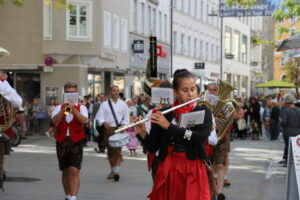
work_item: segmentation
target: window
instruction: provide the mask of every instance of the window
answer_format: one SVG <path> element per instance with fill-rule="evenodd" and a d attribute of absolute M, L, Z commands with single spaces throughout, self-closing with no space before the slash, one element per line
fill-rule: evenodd
<path fill-rule="evenodd" d="M 193 17 L 194 15 L 197 19 L 197 13 L 198 9 L 197 11 L 198 7 L 198 1 L 196 0 L 194 0 L 194 12 Z"/>
<path fill-rule="evenodd" d="M 134 0 L 133 11 L 133 30 L 136 31 L 137 31 L 137 21 L 138 17 L 137 12 L 137 0 Z"/>
<path fill-rule="evenodd" d="M 167 26 L 168 28 L 167 16 L 168 15 L 164 14 L 164 41 L 167 41 L 168 36 L 167 38 L 168 33 L 168 29 Z"/>
<path fill-rule="evenodd" d="M 90 74 L 89 72 L 88 77 L 88 94 L 92 94 L 93 98 L 94 97 L 98 94 L 101 93 L 102 82 L 101 73 L 97 74 Z"/>
<path fill-rule="evenodd" d="M 204 14 L 203 5 L 204 7 L 203 1 L 201 1 L 200 14 L 200 19 L 204 20 Z"/>
<path fill-rule="evenodd" d="M 181 42 L 180 40 L 181 44 L 181 51 L 180 52 L 183 56 L 185 52 L 185 45 L 184 47 L 185 43 L 184 39 L 185 40 L 184 34 L 181 34 Z"/>
<path fill-rule="evenodd" d="M 297 16 L 292 16 L 290 19 L 290 23 L 294 24 L 295 23 L 298 21 Z"/>
<path fill-rule="evenodd" d="M 192 6 L 191 3 L 192 5 L 192 0 L 188 0 L 188 14 L 191 15 L 192 15 Z"/>
<path fill-rule="evenodd" d="M 209 46 L 208 42 L 206 42 L 205 49 L 205 60 L 209 61 L 208 60 L 209 56 Z"/>
<path fill-rule="evenodd" d="M 225 47 L 224 46 L 225 50 L 225 54 L 231 54 L 232 51 L 231 40 L 232 29 L 228 27 L 225 27 L 225 39 L 224 43 Z"/>
<path fill-rule="evenodd" d="M 209 4 L 207 4 L 206 7 L 205 20 L 208 24 L 208 16 L 209 8 Z"/>
<path fill-rule="evenodd" d="M 192 52 L 191 54 L 192 50 L 191 45 L 191 36 L 189 36 L 188 39 L 188 43 L 187 52 L 187 56 L 192 56 Z"/>
<path fill-rule="evenodd" d="M 173 33 L 173 52 L 176 53 L 177 53 L 177 33 L 175 30 Z"/>
<path fill-rule="evenodd" d="M 152 27 L 151 23 L 152 21 L 151 14 L 151 6 L 148 6 L 148 34 L 150 35 L 152 31 L 151 25 Z"/>
<path fill-rule="evenodd" d="M 159 29 L 158 33 L 159 31 L 158 36 L 159 37 L 157 38 L 162 39 L 162 31 L 163 27 L 162 24 L 163 20 L 162 19 L 162 14 L 160 10 L 159 13 L 159 22 L 158 26 L 159 24 L 158 31 Z"/>
<path fill-rule="evenodd" d="M 247 63 L 247 36 L 243 35 L 242 39 L 241 54 L 241 60 L 243 63 Z"/>
<path fill-rule="evenodd" d="M 50 4 L 45 0 L 44 0 L 43 5 L 43 24 L 44 36 L 44 40 L 52 40 L 52 1 L 50 0 Z"/>
<path fill-rule="evenodd" d="M 194 42 L 194 53 L 193 51 L 194 55 L 193 57 L 196 58 L 198 54 L 197 49 L 197 40 L 195 37 Z"/>
<path fill-rule="evenodd" d="M 233 48 L 234 60 L 236 61 L 240 61 L 240 32 L 238 31 L 234 31 L 233 40 Z"/>
<path fill-rule="evenodd" d="M 145 7 L 144 3 L 141 3 L 141 18 L 140 16 L 141 24 L 141 33 L 145 34 Z"/>
<path fill-rule="evenodd" d="M 215 55 L 213 51 L 214 51 L 214 46 L 215 45 L 211 44 L 211 50 L 210 48 L 211 52 L 211 53 L 210 57 L 211 55 L 210 60 L 212 62 L 214 62 Z"/>
<path fill-rule="evenodd" d="M 92 14 L 92 1 L 87 0 L 83 1 L 72 0 L 68 1 L 72 4 L 72 9 L 67 9 L 67 40 L 86 40 L 91 41 L 92 39 L 92 25 L 91 27 L 92 18 L 91 20 Z"/>
<path fill-rule="evenodd" d="M 104 11 L 104 35 L 103 33 L 104 37 L 103 39 L 104 41 L 104 46 L 107 47 L 111 47 L 111 14 L 108 12 Z"/>
<path fill-rule="evenodd" d="M 120 45 L 120 20 L 118 16 L 114 15 L 113 17 L 112 24 L 112 45 L 114 49 L 119 49 Z"/>
<path fill-rule="evenodd" d="M 200 48 L 199 56 L 201 60 L 202 58 L 203 60 L 203 42 L 201 39 L 199 47 L 200 45 L 199 49 Z"/>
<path fill-rule="evenodd" d="M 122 19 L 121 22 L 121 50 L 123 51 L 127 51 L 128 49 L 128 24 L 126 19 Z"/>
<path fill-rule="evenodd" d="M 153 8 L 152 23 L 152 34 L 157 35 L 156 28 L 156 10 L 157 9 Z"/>
<path fill-rule="evenodd" d="M 219 62 L 219 46 L 216 46 L 216 57 L 215 62 Z"/>

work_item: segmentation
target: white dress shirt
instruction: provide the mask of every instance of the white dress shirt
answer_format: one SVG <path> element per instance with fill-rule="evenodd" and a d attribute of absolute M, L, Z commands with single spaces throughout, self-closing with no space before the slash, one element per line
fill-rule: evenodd
<path fill-rule="evenodd" d="M 80 113 L 84 116 L 88 118 L 88 112 L 86 106 L 82 105 L 80 105 Z M 51 118 L 52 118 L 56 115 L 61 111 L 61 105 L 59 105 L 55 107 L 52 113 Z M 70 115 L 66 115 L 66 122 L 69 123 L 73 120 L 74 117 L 72 113 L 68 114 Z M 70 136 L 69 128 L 68 127 L 66 136 Z M 77 104 L 76 105 L 77 107 Z"/>
<path fill-rule="evenodd" d="M 217 145 L 218 142 L 216 130 L 215 126 L 216 126 L 214 117 L 212 117 L 213 127 L 213 129 L 210 134 L 208 138 L 208 143 L 213 146 Z"/>
<path fill-rule="evenodd" d="M 20 108 L 22 105 L 22 99 L 17 93 L 15 89 L 11 87 L 9 83 L 5 80 L 4 81 L 0 81 L 0 95 L 8 101 L 16 108 Z"/>
<path fill-rule="evenodd" d="M 123 101 L 119 99 L 118 99 L 116 103 L 112 100 L 110 98 L 111 103 L 115 113 L 117 120 L 120 125 L 125 125 L 129 123 L 129 110 L 127 104 Z M 108 122 L 110 125 L 110 127 L 117 127 L 111 110 L 109 105 L 108 101 L 106 101 L 102 103 L 96 115 L 96 120 L 98 120 L 100 127 L 104 122 Z"/>

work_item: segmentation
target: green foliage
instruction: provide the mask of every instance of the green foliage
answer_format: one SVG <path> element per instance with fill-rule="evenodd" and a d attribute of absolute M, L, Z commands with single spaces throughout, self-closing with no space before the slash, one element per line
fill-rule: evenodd
<path fill-rule="evenodd" d="M 25 0 L 11 0 L 11 2 L 17 6 L 22 6 Z M 0 4 L 1 6 L 4 2 L 4 0 L 0 0 Z"/>
<path fill-rule="evenodd" d="M 253 43 L 259 45 L 273 45 L 274 43 L 274 41 L 272 40 L 265 40 L 260 37 L 256 36 L 255 36 L 251 37 L 252 44 Z"/>
<path fill-rule="evenodd" d="M 295 59 L 290 58 L 288 62 L 287 61 L 284 68 L 286 72 L 286 81 L 291 83 L 295 83 L 294 84 L 299 86 L 300 85 L 300 81 L 298 80 L 298 76 L 300 76 L 300 75 L 297 68 L 298 65 L 297 64 L 298 61 Z"/>
<path fill-rule="evenodd" d="M 71 4 L 67 4 L 67 0 L 46 0 L 46 5 L 51 5 L 52 1 L 53 3 L 57 9 L 59 9 L 63 6 L 67 6 L 68 9 L 71 9 L 72 7 L 72 5 Z M 24 4 L 25 0 L 11 0 L 12 3 L 17 6 L 22 6 Z M 4 2 L 4 0 L 0 0 L 0 4 L 1 6 Z"/>
<path fill-rule="evenodd" d="M 254 5 L 260 1 L 258 0 L 227 0 L 226 2 L 227 6 L 246 6 L 244 7 L 250 8 Z"/>

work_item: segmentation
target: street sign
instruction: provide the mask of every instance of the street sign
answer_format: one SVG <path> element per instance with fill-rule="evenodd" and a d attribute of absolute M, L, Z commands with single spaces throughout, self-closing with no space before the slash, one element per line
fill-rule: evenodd
<path fill-rule="evenodd" d="M 132 46 L 133 53 L 144 53 L 144 41 L 142 40 L 134 40 Z"/>
<path fill-rule="evenodd" d="M 205 69 L 205 63 L 204 62 L 202 63 L 195 63 L 195 69 Z"/>
<path fill-rule="evenodd" d="M 290 137 L 288 157 L 288 163 L 287 169 L 288 167 L 287 175 L 286 194 L 286 200 L 299 200 L 300 194 L 300 135 L 299 135 L 295 137 Z"/>
<path fill-rule="evenodd" d="M 229 7 L 226 5 L 226 1 L 228 0 L 221 0 L 220 6 L 219 8 L 220 12 L 219 16 L 222 17 L 238 17 L 257 16 L 272 16 L 272 14 L 278 5 L 277 2 L 276 2 L 269 0 L 261 0 L 250 8 L 238 6 L 233 6 Z"/>

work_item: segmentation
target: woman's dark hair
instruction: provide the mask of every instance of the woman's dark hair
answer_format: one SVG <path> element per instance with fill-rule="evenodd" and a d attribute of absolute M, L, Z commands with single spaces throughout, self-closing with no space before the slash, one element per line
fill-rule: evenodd
<path fill-rule="evenodd" d="M 179 86 L 179 79 L 188 78 L 193 78 L 193 79 L 195 78 L 193 74 L 191 73 L 186 69 L 179 69 L 174 72 L 173 87 L 174 90 L 178 90 Z"/>

